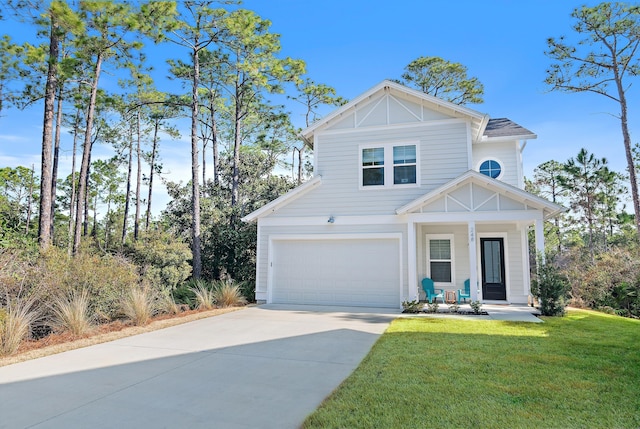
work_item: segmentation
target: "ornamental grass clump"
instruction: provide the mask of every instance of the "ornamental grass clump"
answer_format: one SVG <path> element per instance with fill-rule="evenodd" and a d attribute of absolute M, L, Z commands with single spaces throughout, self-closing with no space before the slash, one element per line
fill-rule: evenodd
<path fill-rule="evenodd" d="M 148 324 L 154 313 L 154 302 L 152 294 L 148 288 L 144 288 L 134 287 L 125 296 L 122 303 L 122 310 L 126 317 L 136 326 L 142 326 Z"/>
<path fill-rule="evenodd" d="M 190 287 L 195 296 L 196 304 L 197 308 L 201 310 L 210 310 L 215 308 L 216 300 L 214 295 L 214 291 L 206 284 L 206 282 L 200 280 L 196 280 L 193 286 Z"/>
<path fill-rule="evenodd" d="M 228 281 L 220 281 L 215 283 L 212 290 L 215 303 L 221 308 L 229 307 L 247 305 L 247 300 L 242 293 L 242 285 L 234 283 L 234 282 L 230 280 Z"/>
<path fill-rule="evenodd" d="M 34 300 L 29 299 L 24 301 L 22 300 L 9 301 L 5 308 L 0 308 L 0 355 L 9 355 L 15 353 L 23 340 L 30 336 L 33 323 L 37 320 L 39 316 L 38 312 L 34 309 L 35 304 Z"/>
<path fill-rule="evenodd" d="M 52 325 L 55 330 L 62 331 L 66 331 L 76 336 L 81 336 L 90 331 L 93 327 L 93 323 L 89 306 L 90 302 L 88 290 L 83 289 L 80 291 L 73 291 L 66 295 L 60 295 L 55 297 L 51 306 L 52 318 Z"/>

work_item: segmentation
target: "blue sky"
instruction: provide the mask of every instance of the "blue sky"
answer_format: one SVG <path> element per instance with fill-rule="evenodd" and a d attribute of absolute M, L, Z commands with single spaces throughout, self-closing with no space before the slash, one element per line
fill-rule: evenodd
<path fill-rule="evenodd" d="M 566 35 L 573 39 L 571 11 L 582 4 L 593 5 L 597 3 L 551 0 L 522 0 L 452 1 L 416 0 L 378 1 L 372 0 L 246 0 L 242 6 L 273 22 L 271 31 L 281 34 L 282 55 L 306 60 L 308 77 L 315 81 L 333 86 L 342 97 L 352 99 L 385 79 L 399 78 L 408 63 L 421 56 L 438 56 L 467 66 L 469 75 L 477 77 L 485 86 L 484 104 L 467 106 L 494 117 L 507 117 L 536 133 L 539 139 L 529 142 L 524 153 L 525 175 L 531 177 L 533 168 L 543 162 L 554 159 L 562 162 L 576 155 L 582 146 L 599 157 L 607 157 L 613 170 L 623 171 L 626 165 L 620 129 L 617 104 L 601 96 L 586 93 L 580 94 L 549 93 L 543 81 L 550 61 L 544 54 L 547 38 Z M 39 165 L 41 137 L 42 106 L 22 112 L 13 110 L 4 112 L 0 120 L 0 166 Z M 162 142 L 165 152 L 163 156 L 169 180 L 189 181 L 189 149 L 187 131 L 178 142 Z M 164 55 L 150 58 L 156 65 L 156 77 L 161 81 L 166 75 L 166 57 L 187 59 L 184 53 L 171 45 L 153 51 Z M 640 127 L 640 105 L 637 94 L 638 82 L 628 92 L 631 133 L 633 142 Z M 24 27 L 5 21 L 0 23 L 0 33 L 6 33 L 17 39 L 25 36 Z M 71 136 L 66 134 L 62 143 L 65 152 L 61 167 L 70 169 Z M 166 197 L 158 196 L 156 210 L 166 205 Z M 302 116 L 294 114 L 294 123 L 302 125 Z M 165 89 L 176 83 L 158 82 Z"/>

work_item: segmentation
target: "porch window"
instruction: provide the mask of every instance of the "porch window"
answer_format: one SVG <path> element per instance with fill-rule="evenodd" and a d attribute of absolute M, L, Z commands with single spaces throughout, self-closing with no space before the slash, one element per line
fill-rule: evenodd
<path fill-rule="evenodd" d="M 369 146 L 361 147 L 360 159 L 361 163 L 361 180 L 360 182 L 362 187 L 389 187 L 399 185 L 416 185 L 418 182 L 418 173 L 417 144 L 382 144 L 384 145 Z"/>
<path fill-rule="evenodd" d="M 435 283 L 453 283 L 453 276 L 452 237 L 448 236 L 436 235 L 438 236 L 427 236 L 427 251 L 428 275 Z"/>

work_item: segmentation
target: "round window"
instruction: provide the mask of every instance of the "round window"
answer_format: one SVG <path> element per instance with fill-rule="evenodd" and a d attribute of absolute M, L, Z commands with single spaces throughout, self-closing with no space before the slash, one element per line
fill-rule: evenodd
<path fill-rule="evenodd" d="M 497 178 L 501 173 L 501 166 L 497 161 L 493 160 L 487 160 L 482 162 L 479 168 L 479 172 L 492 178 Z"/>

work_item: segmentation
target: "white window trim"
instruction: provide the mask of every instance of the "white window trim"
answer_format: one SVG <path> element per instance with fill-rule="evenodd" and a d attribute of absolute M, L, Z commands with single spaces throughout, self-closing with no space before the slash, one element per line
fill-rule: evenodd
<path fill-rule="evenodd" d="M 456 285 L 455 272 L 455 253 L 454 234 L 425 234 L 425 243 L 426 269 L 427 277 L 431 278 L 430 265 L 431 260 L 430 251 L 430 240 L 441 240 L 445 239 L 450 241 L 451 250 L 451 282 L 434 282 L 435 286 L 446 287 L 450 288 Z"/>
<path fill-rule="evenodd" d="M 395 142 L 377 143 L 358 145 L 358 185 L 359 189 L 364 190 L 399 188 L 420 187 L 420 147 L 418 141 L 393 141 Z M 393 184 L 394 175 L 393 152 L 393 148 L 399 146 L 410 146 L 413 145 L 416 147 L 416 183 L 404 184 Z M 362 185 L 363 177 L 362 153 L 364 149 L 371 149 L 374 148 L 384 148 L 384 185 L 370 185 L 366 186 Z"/>
<path fill-rule="evenodd" d="M 498 163 L 500 167 L 500 173 L 495 179 L 500 181 L 503 177 L 505 173 L 504 163 L 498 158 L 496 157 L 489 156 L 481 159 L 476 165 L 475 171 L 480 172 L 480 167 L 484 162 L 489 161 L 494 161 Z"/>

